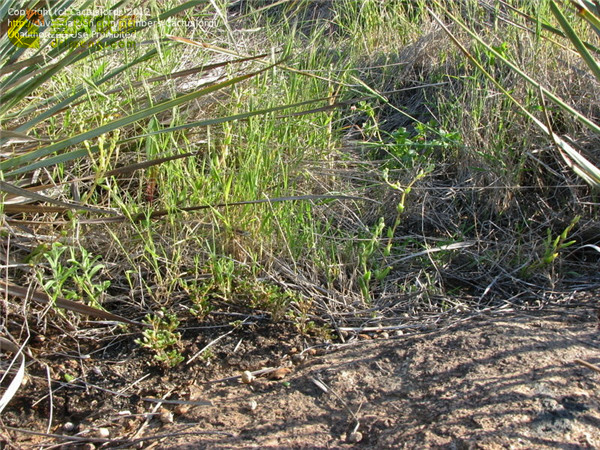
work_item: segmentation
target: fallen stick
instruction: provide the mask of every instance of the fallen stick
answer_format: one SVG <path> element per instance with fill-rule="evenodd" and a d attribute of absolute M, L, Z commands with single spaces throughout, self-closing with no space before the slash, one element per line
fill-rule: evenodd
<path fill-rule="evenodd" d="M 595 365 L 579 359 L 574 360 L 574 362 L 575 363 L 576 363 L 597 372 L 598 373 L 600 373 L 600 367 L 599 367 Z"/>

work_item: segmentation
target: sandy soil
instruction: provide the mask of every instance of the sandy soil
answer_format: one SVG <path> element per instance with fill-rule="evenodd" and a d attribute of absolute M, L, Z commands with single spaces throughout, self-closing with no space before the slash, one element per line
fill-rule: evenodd
<path fill-rule="evenodd" d="M 551 306 L 541 310 L 479 314 L 439 328 L 400 335 L 392 331 L 365 334 L 347 343 L 315 346 L 279 324 L 232 333 L 215 345 L 212 364 L 199 360 L 166 372 L 147 363 L 147 355 L 133 344 L 133 337 L 125 338 L 87 360 L 64 359 L 31 364 L 29 381 L 3 414 L 0 440 L 6 448 L 72 443 L 64 448 L 161 448 L 180 449 L 249 447 L 272 448 L 337 448 L 352 447 L 383 448 L 438 448 L 459 449 L 482 448 L 600 448 L 600 374 L 574 361 L 581 360 L 600 365 L 600 344 L 595 295 L 579 295 L 559 306 Z M 53 383 L 51 436 L 34 435 L 30 432 L 47 433 L 49 402 L 45 364 L 49 364 L 52 380 L 59 380 L 64 369 L 80 377 L 70 383 Z M 240 373 L 268 368 L 284 368 L 255 378 L 249 385 L 240 382 Z M 189 356 L 208 342 L 211 337 L 189 336 Z"/>

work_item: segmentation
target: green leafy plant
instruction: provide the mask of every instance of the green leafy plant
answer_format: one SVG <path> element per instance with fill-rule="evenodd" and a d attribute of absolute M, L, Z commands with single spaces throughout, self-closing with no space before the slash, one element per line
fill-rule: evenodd
<path fill-rule="evenodd" d="M 43 288 L 55 304 L 58 297 L 63 297 L 69 300 L 85 299 L 88 305 L 100 309 L 102 297 L 111 284 L 109 280 L 99 281 L 95 279 L 105 267 L 100 261 L 100 256 L 94 256 L 82 247 L 75 249 L 55 241 L 49 248 L 45 247 L 29 259 L 30 263 L 45 261 L 49 269 L 47 274 L 40 263 L 35 264 L 38 279 Z M 63 255 L 67 250 L 71 256 L 66 261 Z"/>
<path fill-rule="evenodd" d="M 384 146 L 390 157 L 386 167 L 391 169 L 398 168 L 412 168 L 419 165 L 427 164 L 434 154 L 440 160 L 444 160 L 445 158 L 452 157 L 452 151 L 461 145 L 460 133 L 454 132 L 449 132 L 440 127 L 436 122 L 432 121 L 429 123 L 416 122 L 414 125 L 414 132 L 410 132 L 404 127 L 400 127 L 390 134 L 394 141 Z"/>
<path fill-rule="evenodd" d="M 284 318 L 289 306 L 290 302 L 296 299 L 295 293 L 273 284 L 261 281 L 246 279 L 242 279 L 236 285 L 233 291 L 236 295 L 244 299 L 245 303 L 254 309 L 265 311 L 271 314 L 272 320 L 276 322 L 280 321 Z"/>
<path fill-rule="evenodd" d="M 368 302 L 372 302 L 371 291 L 371 282 L 373 277 L 378 280 L 385 278 L 391 269 L 391 266 L 384 267 L 372 268 L 372 259 L 381 245 L 381 239 L 385 226 L 385 221 L 382 216 L 374 227 L 369 238 L 360 245 L 359 256 L 359 267 L 362 272 L 358 278 L 359 287 L 364 300 Z"/>
<path fill-rule="evenodd" d="M 212 285 L 208 283 L 190 282 L 183 280 L 180 283 L 182 288 L 186 291 L 190 298 L 192 305 L 190 312 L 195 316 L 201 319 L 205 318 L 214 308 L 214 306 L 210 300 L 209 295 L 212 289 Z"/>
<path fill-rule="evenodd" d="M 143 331 L 142 338 L 135 341 L 138 345 L 151 350 L 155 353 L 154 359 L 166 367 L 173 367 L 181 363 L 184 359 L 180 352 L 181 344 L 181 337 L 180 333 L 176 331 L 180 323 L 176 315 L 167 312 L 164 307 L 157 314 L 148 314 L 143 321 L 151 327 Z"/>

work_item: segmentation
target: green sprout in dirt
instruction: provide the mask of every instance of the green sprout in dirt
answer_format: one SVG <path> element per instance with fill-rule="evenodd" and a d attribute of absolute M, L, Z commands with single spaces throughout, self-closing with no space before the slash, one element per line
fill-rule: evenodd
<path fill-rule="evenodd" d="M 144 330 L 142 338 L 135 341 L 138 345 L 151 350 L 155 353 L 154 359 L 165 366 L 171 368 L 182 362 L 184 358 L 179 351 L 181 347 L 181 334 L 175 331 L 179 325 L 179 321 L 175 315 L 167 312 L 164 307 L 156 314 L 148 314 L 143 321 L 151 326 L 151 329 Z"/>
<path fill-rule="evenodd" d="M 279 286 L 256 280 L 242 279 L 236 285 L 233 291 L 239 299 L 243 300 L 246 306 L 250 306 L 252 309 L 264 311 L 270 313 L 271 318 L 274 322 L 278 322 L 284 319 L 285 315 L 289 308 L 290 303 L 296 298 L 296 294 L 289 290 L 280 288 Z"/>
<path fill-rule="evenodd" d="M 286 316 L 294 325 L 297 331 L 303 336 L 315 336 L 326 341 L 332 341 L 332 335 L 330 327 L 326 324 L 318 324 L 313 320 L 310 313 L 313 308 L 313 303 L 310 298 L 299 298 L 290 303 L 290 309 L 287 313 Z"/>

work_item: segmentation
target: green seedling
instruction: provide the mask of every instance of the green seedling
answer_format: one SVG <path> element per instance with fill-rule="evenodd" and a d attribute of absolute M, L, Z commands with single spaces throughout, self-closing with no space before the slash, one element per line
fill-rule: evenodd
<path fill-rule="evenodd" d="M 199 319 L 205 318 L 214 308 L 214 307 L 209 297 L 210 293 L 213 288 L 212 284 L 206 283 L 189 282 L 182 279 L 179 284 L 189 296 L 193 306 L 190 308 L 190 312 Z"/>
<path fill-rule="evenodd" d="M 577 242 L 574 240 L 567 241 L 569 235 L 574 227 L 578 222 L 582 216 L 576 216 L 571 222 L 563 231 L 562 233 L 554 238 L 552 237 L 552 233 L 550 229 L 547 230 L 547 236 L 544 245 L 544 253 L 539 259 L 524 269 L 524 275 L 526 276 L 530 275 L 535 271 L 552 265 L 559 256 L 560 252 Z"/>

